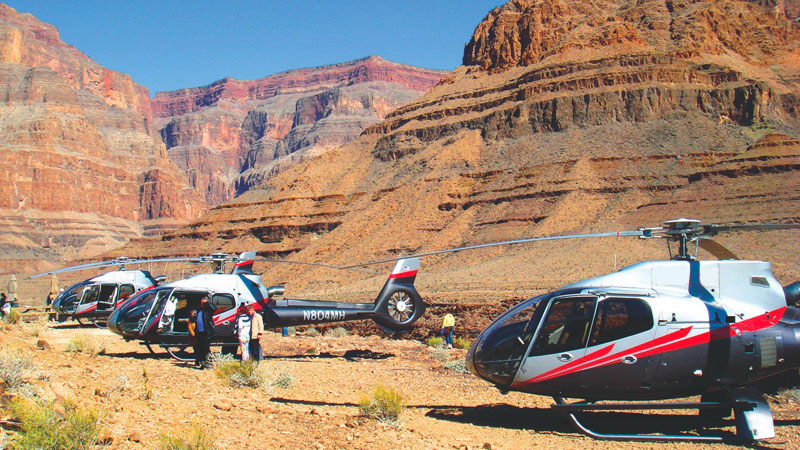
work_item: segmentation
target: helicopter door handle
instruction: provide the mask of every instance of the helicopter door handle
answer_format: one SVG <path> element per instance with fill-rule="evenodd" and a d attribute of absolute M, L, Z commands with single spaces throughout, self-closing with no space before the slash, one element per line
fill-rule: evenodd
<path fill-rule="evenodd" d="M 228 325 L 232 322 L 230 321 L 226 321 L 222 322 L 222 325 Z"/>
<path fill-rule="evenodd" d="M 621 358 L 621 362 L 625 364 L 633 364 L 637 362 L 638 360 L 637 356 L 631 355 L 626 355 Z"/>
<path fill-rule="evenodd" d="M 572 355 L 569 353 L 562 353 L 557 356 L 558 361 L 567 362 L 573 359 L 573 355 Z"/>

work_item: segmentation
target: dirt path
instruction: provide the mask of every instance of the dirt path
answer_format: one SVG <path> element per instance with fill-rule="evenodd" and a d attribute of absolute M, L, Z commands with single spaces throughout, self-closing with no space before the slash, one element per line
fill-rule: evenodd
<path fill-rule="evenodd" d="M 102 411 L 102 423 L 112 439 L 109 449 L 156 448 L 159 433 L 178 432 L 197 422 L 213 435 L 219 449 L 262 449 L 285 448 L 332 449 L 376 449 L 485 448 L 499 449 L 620 448 L 624 449 L 677 448 L 741 448 L 721 445 L 598 442 L 577 434 L 561 417 L 549 411 L 550 398 L 514 393 L 504 395 L 472 375 L 457 373 L 438 362 L 433 351 L 416 341 L 386 339 L 378 336 L 314 337 L 284 337 L 270 332 L 262 342 L 270 372 L 288 372 L 296 379 L 290 388 L 267 390 L 228 387 L 209 370 L 201 371 L 162 355 L 151 356 L 143 346 L 125 341 L 105 330 L 64 325 L 25 325 L 0 332 L 0 346 L 33 355 L 40 373 L 50 378 L 47 382 L 82 404 Z M 358 399 L 378 384 L 397 389 L 405 395 L 407 407 L 401 417 L 402 425 L 398 427 L 359 418 Z M 611 414 L 593 418 L 593 423 L 610 431 L 625 431 L 629 424 L 645 431 L 681 432 L 691 430 L 696 419 L 691 415 L 676 418 L 650 417 L 643 414 Z M 800 449 L 798 404 L 780 402 L 774 405 L 778 436 L 761 448 Z M 64 354 L 64 345 L 77 336 L 106 348 L 100 356 Z M 152 398 L 145 401 L 143 371 L 147 371 Z M 50 345 L 50 350 L 37 350 L 35 344 L 41 338 Z M 464 357 L 464 350 L 452 350 L 452 358 Z M 732 420 L 725 429 L 732 430 Z"/>

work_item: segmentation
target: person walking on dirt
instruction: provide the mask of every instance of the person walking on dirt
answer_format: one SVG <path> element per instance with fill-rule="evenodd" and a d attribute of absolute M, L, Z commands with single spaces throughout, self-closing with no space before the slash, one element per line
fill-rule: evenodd
<path fill-rule="evenodd" d="M 201 368 L 205 368 L 207 364 L 207 359 L 210 352 L 210 343 L 215 334 L 213 319 L 213 315 L 215 310 L 214 306 L 209 302 L 208 297 L 202 297 L 200 304 L 200 309 L 197 313 L 196 322 L 196 337 L 198 341 L 198 347 L 195 356 L 195 365 Z"/>
<path fill-rule="evenodd" d="M 248 312 L 248 308 L 243 304 L 238 308 L 237 317 L 237 331 L 242 361 L 246 361 L 250 359 L 249 344 L 251 337 L 252 316 Z"/>
<path fill-rule="evenodd" d="M 444 316 L 442 326 L 441 335 L 444 336 L 447 348 L 452 349 L 453 347 L 453 342 L 454 324 L 455 320 L 452 314 L 449 313 Z"/>
<path fill-rule="evenodd" d="M 255 311 L 255 307 L 251 304 L 247 306 L 248 315 L 251 317 L 251 334 L 249 344 L 249 351 L 251 359 L 257 361 L 261 361 L 263 358 L 262 348 L 260 344 L 260 339 L 261 335 L 264 331 L 263 317 Z"/>

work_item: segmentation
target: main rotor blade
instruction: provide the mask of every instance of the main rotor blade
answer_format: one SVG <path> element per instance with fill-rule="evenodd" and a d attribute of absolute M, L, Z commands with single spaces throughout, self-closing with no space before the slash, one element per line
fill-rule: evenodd
<path fill-rule="evenodd" d="M 251 259 L 254 261 L 261 261 L 279 263 L 314 266 L 329 268 L 339 270 L 346 270 L 355 271 L 373 274 L 379 274 L 379 272 L 364 269 L 356 268 L 359 266 L 352 266 L 346 267 L 320 263 L 297 261 L 259 257 Z"/>
<path fill-rule="evenodd" d="M 702 226 L 706 235 L 711 235 L 722 232 L 741 231 L 765 231 L 789 229 L 800 229 L 800 223 L 789 223 L 785 224 L 777 223 L 772 223 L 768 224 L 763 224 L 719 225 L 712 224 Z"/>
<path fill-rule="evenodd" d="M 700 247 L 710 253 L 718 259 L 723 260 L 737 260 L 740 258 L 731 251 L 722 245 L 715 241 L 707 238 L 700 238 L 698 242 Z"/>
<path fill-rule="evenodd" d="M 419 258 L 436 255 L 483 248 L 532 242 L 552 240 L 589 238 L 606 237 L 641 237 L 647 235 L 647 230 L 634 230 L 628 231 L 566 235 L 547 236 L 488 243 L 475 245 L 441 250 L 418 254 L 391 258 L 340 267 L 344 269 L 384 263 L 396 261 L 409 258 Z"/>
<path fill-rule="evenodd" d="M 200 258 L 159 258 L 155 259 L 131 260 L 124 261 L 114 260 L 110 260 L 73 266 L 56 270 L 33 275 L 27 278 L 31 279 L 47 275 L 75 271 L 97 269 L 113 266 L 141 264 L 152 262 L 200 262 Z"/>

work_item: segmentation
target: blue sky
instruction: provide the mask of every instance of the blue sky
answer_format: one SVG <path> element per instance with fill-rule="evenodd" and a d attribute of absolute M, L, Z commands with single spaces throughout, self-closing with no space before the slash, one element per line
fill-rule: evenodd
<path fill-rule="evenodd" d="M 378 55 L 396 62 L 429 68 L 450 70 L 460 65 L 464 46 L 469 40 L 475 27 L 491 9 L 506 2 L 499 0 L 299 0 L 269 1 L 243 0 L 218 1 L 148 0 L 6 0 L 7 4 L 20 12 L 27 12 L 59 29 L 62 40 L 76 47 L 103 66 L 131 75 L 135 81 L 148 87 L 152 92 L 205 85 L 227 76 L 250 80 L 287 70 L 342 62 L 370 55 Z"/>

